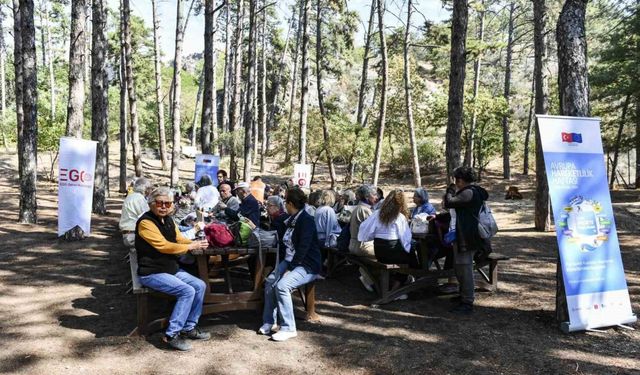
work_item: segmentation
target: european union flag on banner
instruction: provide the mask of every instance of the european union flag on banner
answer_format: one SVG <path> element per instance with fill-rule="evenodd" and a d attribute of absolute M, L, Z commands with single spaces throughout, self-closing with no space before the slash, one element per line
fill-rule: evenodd
<path fill-rule="evenodd" d="M 569 133 L 561 132 L 562 142 L 573 143 L 582 143 L 582 134 L 580 133 Z"/>

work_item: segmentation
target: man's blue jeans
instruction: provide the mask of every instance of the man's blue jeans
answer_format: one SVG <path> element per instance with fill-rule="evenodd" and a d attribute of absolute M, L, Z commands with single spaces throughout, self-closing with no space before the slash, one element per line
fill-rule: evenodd
<path fill-rule="evenodd" d="M 296 329 L 291 291 L 316 279 L 317 274 L 308 273 L 306 269 L 300 266 L 286 273 L 289 262 L 283 260 L 272 273 L 267 278 L 265 284 L 265 302 L 263 316 L 263 324 L 274 324 L 279 315 L 281 321 L 280 328 L 281 331 L 296 331 Z"/>
<path fill-rule="evenodd" d="M 175 296 L 177 299 L 169 321 L 169 325 L 166 331 L 167 336 L 173 337 L 183 331 L 189 331 L 195 328 L 202 311 L 203 300 L 206 287 L 205 283 L 201 280 L 180 269 L 175 275 L 164 273 L 153 274 L 145 276 L 140 276 L 141 284 L 145 286 L 160 292 Z"/>

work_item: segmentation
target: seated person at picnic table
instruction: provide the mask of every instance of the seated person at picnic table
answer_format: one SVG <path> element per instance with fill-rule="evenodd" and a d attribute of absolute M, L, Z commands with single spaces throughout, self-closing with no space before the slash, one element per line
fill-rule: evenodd
<path fill-rule="evenodd" d="M 335 203 L 335 196 L 333 191 L 325 190 L 321 192 L 319 200 L 319 207 L 317 208 L 314 216 L 319 244 L 321 249 L 324 248 L 335 247 L 337 238 L 341 231 L 333 206 Z"/>
<path fill-rule="evenodd" d="M 265 302 L 263 316 L 263 324 L 257 332 L 264 335 L 272 334 L 273 341 L 283 341 L 297 336 L 291 292 L 297 288 L 315 280 L 321 268 L 321 259 L 314 220 L 304 209 L 307 197 L 301 189 L 293 188 L 287 191 L 285 208 L 290 217 L 285 221 L 287 227 L 283 240 L 285 247 L 285 257 L 267 278 L 265 284 Z M 278 331 L 274 333 L 277 320 L 277 316 L 281 317 L 280 327 Z"/>
<path fill-rule="evenodd" d="M 197 193 L 196 188 L 196 184 L 193 182 L 187 182 L 184 187 L 183 191 L 178 195 L 176 195 L 174 205 L 175 211 L 172 215 L 173 219 L 178 223 L 184 219 L 188 215 L 194 212 L 195 197 Z"/>
<path fill-rule="evenodd" d="M 235 188 L 234 182 L 228 179 L 228 175 L 226 171 L 222 169 L 221 169 L 217 171 L 218 187 L 222 185 L 222 184 L 226 184 L 230 186 L 232 192 Z"/>
<path fill-rule="evenodd" d="M 258 202 L 263 203 L 265 198 L 265 191 L 266 185 L 262 180 L 261 176 L 255 176 L 250 183 L 250 187 L 251 193 L 258 201 Z"/>
<path fill-rule="evenodd" d="M 123 202 L 119 224 L 119 228 L 122 234 L 124 245 L 129 248 L 134 246 L 135 242 L 135 229 L 136 223 L 139 217 L 149 210 L 149 206 L 146 197 L 149 194 L 153 187 L 151 183 L 148 179 L 142 177 L 135 180 L 133 187 L 133 192 L 127 196 Z"/>
<path fill-rule="evenodd" d="M 286 230 L 285 220 L 289 217 L 285 209 L 285 205 L 284 201 L 281 197 L 277 196 L 271 196 L 267 198 L 266 204 L 266 208 L 269 216 L 269 230 L 273 230 L 277 231 L 279 240 L 283 240 L 282 239 Z"/>
<path fill-rule="evenodd" d="M 339 224 L 343 227 L 349 224 L 352 212 L 357 204 L 358 202 L 355 193 L 348 189 L 343 191 L 338 197 L 338 201 L 334 207 L 334 211 L 336 212 Z"/>
<path fill-rule="evenodd" d="M 416 254 L 412 249 L 411 243 L 412 235 L 408 222 L 408 210 L 404 193 L 400 190 L 393 190 L 386 197 L 380 209 L 375 211 L 361 224 L 357 240 L 364 241 L 369 241 L 373 240 L 376 259 L 381 263 L 388 264 L 407 264 L 412 268 L 420 268 Z M 391 290 L 398 289 L 407 279 L 407 275 L 401 274 L 394 274 Z M 406 299 L 407 295 L 401 295 L 397 299 Z"/>
<path fill-rule="evenodd" d="M 215 209 L 217 212 L 216 217 L 220 219 L 226 219 L 227 217 L 225 211 L 226 207 L 234 211 L 238 211 L 240 207 L 240 199 L 232 194 L 232 189 L 230 185 L 226 183 L 221 183 L 218 188 L 220 195 L 221 200 L 218 204 Z"/>
<path fill-rule="evenodd" d="M 447 190 L 444 200 L 445 208 L 455 209 L 455 218 L 456 238 L 453 249 L 454 253 L 454 270 L 459 283 L 460 303 L 450 311 L 454 313 L 468 314 L 473 313 L 474 291 L 473 263 L 475 252 L 489 252 L 491 246 L 489 241 L 481 238 L 478 231 L 478 220 L 477 216 L 480 209 L 489 196 L 485 189 L 475 184 L 476 178 L 475 172 L 472 168 L 463 166 L 455 169 L 453 173 L 455 181 L 455 189 L 450 186 Z"/>
<path fill-rule="evenodd" d="M 196 208 L 206 211 L 212 211 L 213 209 L 218 203 L 220 199 L 220 195 L 217 188 L 213 184 L 212 180 L 210 176 L 204 173 L 198 182 L 199 187 L 196 194 L 195 201 Z"/>
<path fill-rule="evenodd" d="M 350 231 L 351 237 L 349 247 L 350 254 L 374 257 L 373 241 L 362 241 L 358 240 L 358 235 L 360 226 L 373 212 L 372 206 L 375 205 L 378 199 L 376 188 L 370 185 L 362 185 L 356 192 L 356 196 L 359 202 L 355 209 L 351 215 L 350 224 Z"/>
<path fill-rule="evenodd" d="M 259 226 L 260 222 L 260 204 L 253 195 L 251 195 L 249 184 L 245 182 L 239 182 L 236 186 L 236 193 L 241 202 L 238 209 L 235 210 L 222 203 L 218 206 L 225 211 L 227 218 L 235 221 L 239 221 L 239 215 L 249 219 L 255 226 Z"/>
<path fill-rule="evenodd" d="M 411 210 L 411 214 L 410 218 L 413 219 L 416 215 L 425 213 L 431 216 L 435 216 L 437 212 L 431 203 L 429 203 L 429 196 L 427 190 L 421 187 L 415 190 L 413 197 L 413 201 L 416 207 Z"/>
<path fill-rule="evenodd" d="M 202 307 L 206 286 L 204 282 L 181 269 L 178 264 L 178 256 L 185 254 L 190 250 L 207 248 L 208 244 L 207 240 L 199 241 L 191 241 L 182 236 L 170 215 L 173 207 L 173 196 L 170 189 L 166 187 L 161 187 L 154 190 L 148 198 L 150 209 L 137 221 L 135 241 L 138 261 L 138 273 L 141 284 L 154 290 L 175 296 L 176 301 L 164 339 L 172 348 L 183 351 L 190 350 L 190 344 L 184 339 L 205 340 L 210 339 L 210 334 L 199 330 L 197 324 L 202 311 Z"/>

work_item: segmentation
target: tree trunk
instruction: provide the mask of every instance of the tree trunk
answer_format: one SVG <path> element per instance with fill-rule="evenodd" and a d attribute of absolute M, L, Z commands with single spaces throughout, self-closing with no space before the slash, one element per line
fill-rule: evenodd
<path fill-rule="evenodd" d="M 299 12 L 299 16 L 296 33 L 296 43 L 295 52 L 293 60 L 294 65 L 292 71 L 291 88 L 288 119 L 288 127 L 285 154 L 285 164 L 289 164 L 291 160 L 291 144 L 293 129 L 293 116 L 296 93 L 298 70 L 298 63 L 301 46 L 300 43 L 300 39 L 302 30 L 301 26 L 303 21 L 304 3 L 300 2 L 301 7 Z"/>
<path fill-rule="evenodd" d="M 253 87 L 251 103 L 252 111 L 252 134 L 253 138 L 252 145 L 252 149 L 253 155 L 252 162 L 257 162 L 258 158 L 259 136 L 259 131 L 260 127 L 258 122 L 259 120 L 258 93 L 259 86 L 258 71 L 258 57 L 257 40 L 258 18 L 257 13 L 254 16 L 254 26 L 249 31 L 253 31 L 251 48 L 253 49 L 253 79 L 252 83 Z M 259 0 L 255 0 L 255 6 L 257 10 Z"/>
<path fill-rule="evenodd" d="M 215 55 L 214 48 L 214 42 L 215 18 L 214 14 L 215 0 L 205 0 L 205 19 L 204 42 L 204 64 L 203 69 L 204 85 L 203 104 L 201 118 L 201 138 L 202 154 L 211 154 L 210 132 L 215 114 L 215 110 L 213 104 L 215 92 L 215 87 L 213 86 L 214 64 Z M 199 93 L 203 86 L 199 85 Z M 194 117 L 194 126 L 195 124 L 195 115 Z"/>
<path fill-rule="evenodd" d="M 135 85 L 135 78 L 133 68 L 132 46 L 131 43 L 132 34 L 130 20 L 130 0 L 123 0 L 124 12 L 123 14 L 124 18 L 123 22 L 124 26 L 125 40 L 125 53 L 126 71 L 128 98 L 129 102 L 130 129 L 135 175 L 137 177 L 141 177 L 143 173 L 141 158 L 141 150 L 139 134 L 139 130 L 137 108 L 137 99 Z"/>
<path fill-rule="evenodd" d="M 229 125 L 229 131 L 233 133 L 240 125 L 240 118 L 242 102 L 242 48 L 244 14 L 245 14 L 244 0 L 237 0 L 238 5 L 234 44 L 234 64 L 233 69 L 234 91 L 232 97 L 231 105 L 232 109 L 230 114 Z M 230 141 L 230 179 L 236 181 L 238 178 L 238 167 L 236 159 L 236 150 L 235 134 L 232 134 Z"/>
<path fill-rule="evenodd" d="M 640 95 L 636 99 L 636 113 L 635 136 L 635 149 L 636 153 L 635 180 L 635 188 L 640 190 Z"/>
<path fill-rule="evenodd" d="M 365 103 L 366 95 L 369 89 L 368 80 L 368 72 L 369 68 L 371 35 L 373 30 L 374 15 L 376 14 L 376 6 L 377 0 L 372 0 L 370 13 L 365 41 L 361 78 L 358 97 L 358 105 L 356 113 L 356 121 L 359 126 L 363 128 L 365 127 Z M 355 164 L 354 160 L 357 147 L 359 134 L 362 129 L 357 128 L 355 133 L 356 138 L 352 145 L 350 159 L 347 168 L 345 183 L 350 184 L 353 180 L 353 174 L 355 170 Z"/>
<path fill-rule="evenodd" d="M 156 114 L 159 136 L 159 152 L 163 171 L 164 170 L 168 170 L 168 163 L 166 145 L 166 135 L 163 97 L 162 90 L 162 76 L 160 50 L 160 21 L 157 12 L 157 0 L 152 0 L 153 31 L 154 39 L 154 64 L 155 82 Z"/>
<path fill-rule="evenodd" d="M 534 105 L 535 93 L 535 79 L 532 78 L 531 95 L 529 108 L 528 115 L 527 126 L 524 144 L 523 170 L 523 175 L 529 175 L 529 160 L 530 138 L 532 126 Z"/>
<path fill-rule="evenodd" d="M 191 139 L 190 146 L 196 146 L 197 125 L 198 113 L 198 109 L 203 93 L 204 87 L 205 73 L 204 66 L 202 71 L 198 80 L 198 88 L 192 121 L 191 132 Z M 201 135 L 200 139 L 201 143 L 201 149 L 203 154 L 209 154 L 211 149 L 210 138 L 210 121 L 208 126 L 203 124 L 201 119 Z M 203 113 L 205 109 L 203 104 Z M 205 130 L 207 134 L 205 138 Z M 206 145 L 206 153 L 205 150 L 205 143 Z"/>
<path fill-rule="evenodd" d="M 4 148 L 8 151 L 8 144 L 5 130 L 6 116 L 6 53 L 7 53 L 4 35 L 4 14 L 0 11 L 0 117 L 0 131 Z"/>
<path fill-rule="evenodd" d="M 21 147 L 18 157 L 22 159 L 22 168 L 20 180 L 19 222 L 36 224 L 37 218 L 37 205 L 36 194 L 37 172 L 37 137 L 38 133 L 37 120 L 37 93 L 36 40 L 34 22 L 34 5 L 33 0 L 21 0 L 20 5 L 20 28 L 22 47 L 21 59 L 22 65 L 23 91 L 22 103 L 24 119 L 22 134 Z"/>
<path fill-rule="evenodd" d="M 223 132 L 229 132 L 229 119 L 231 83 L 232 83 L 231 70 L 232 66 L 231 35 L 232 31 L 231 26 L 231 19 L 230 15 L 231 9 L 230 2 L 227 0 L 225 8 L 225 18 L 226 22 L 225 27 L 225 53 L 224 68 L 223 91 L 221 108 L 222 106 L 222 124 Z M 220 155 L 222 155 L 227 146 L 220 145 Z"/>
<path fill-rule="evenodd" d="M 261 38 L 260 75 L 259 73 L 260 89 L 259 103 L 260 105 L 260 121 L 259 121 L 261 136 L 261 143 L 260 148 L 261 152 L 260 165 L 260 171 L 262 175 L 266 172 L 266 159 L 268 151 L 267 142 L 267 101 L 266 92 L 267 88 L 266 81 L 267 70 L 266 63 L 266 48 L 267 44 L 266 27 L 266 21 L 267 17 L 265 8 L 262 11 Z M 277 92 L 274 92 L 273 103 L 275 104 L 277 96 Z"/>
<path fill-rule="evenodd" d="M 511 179 L 510 160 L 510 139 L 509 120 L 511 112 L 509 104 L 510 104 L 511 75 L 513 48 L 513 43 L 515 28 L 514 22 L 515 4 L 513 1 L 510 5 L 509 12 L 508 39 L 505 69 L 504 97 L 507 104 L 508 112 L 504 115 L 502 120 L 503 140 L 503 178 L 507 180 Z"/>
<path fill-rule="evenodd" d="M 19 0 L 13 0 L 13 10 L 14 20 L 13 24 L 14 38 L 14 54 L 15 94 L 16 115 L 17 135 L 17 150 L 18 156 L 22 149 L 23 132 L 24 124 L 23 99 L 23 76 L 22 53 L 21 9 L 20 11 L 21 6 Z M 23 176 L 23 158 L 19 156 L 18 163 L 19 176 Z"/>
<path fill-rule="evenodd" d="M 562 115 L 569 116 L 585 117 L 589 116 L 589 93 L 587 59 L 587 45 L 585 31 L 586 0 L 567 0 L 564 5 L 559 17 L 556 30 L 556 38 L 558 49 L 558 86 L 560 101 L 560 110 Z M 569 315 L 559 253 L 558 255 L 556 281 L 556 321 L 560 323 L 568 321 Z"/>
<path fill-rule="evenodd" d="M 482 57 L 482 46 L 474 62 L 473 100 L 474 105 L 473 109 L 471 122 L 468 134 L 464 161 L 464 165 L 469 166 L 474 166 L 475 164 L 473 159 L 475 135 L 475 131 L 477 124 L 477 110 L 476 105 L 480 82 L 480 76 Z M 481 9 L 478 10 L 479 21 L 478 38 L 480 44 L 482 44 L 484 40 L 484 33 L 485 9 L 484 0 L 481 0 L 479 5 Z"/>
<path fill-rule="evenodd" d="M 326 118 L 326 109 L 324 105 L 323 81 L 323 76 L 324 70 L 322 57 L 324 53 L 322 45 L 322 7 L 321 0 L 317 0 L 316 34 L 316 55 L 317 91 L 319 108 L 323 132 L 324 147 L 326 154 L 331 182 L 331 188 L 333 189 L 337 180 L 336 175 L 335 168 L 332 156 L 329 130 Z"/>
<path fill-rule="evenodd" d="M 69 58 L 69 69 L 68 80 L 69 84 L 67 114 L 66 135 L 81 138 L 84 121 L 85 85 L 84 77 L 86 38 L 86 33 L 85 22 L 87 15 L 86 13 L 85 0 L 71 0 L 71 28 Z"/>
<path fill-rule="evenodd" d="M 378 0 L 377 6 L 378 24 L 380 42 L 381 62 L 381 74 L 382 78 L 381 95 L 380 107 L 378 121 L 378 132 L 375 153 L 372 184 L 377 187 L 379 175 L 383 143 L 384 131 L 386 119 L 388 70 L 387 52 L 386 39 L 384 33 L 384 24 L 383 19 L 386 8 L 383 0 Z"/>
<path fill-rule="evenodd" d="M 176 34 L 175 45 L 174 68 L 173 76 L 174 86 L 172 124 L 173 134 L 172 149 L 171 172 L 170 183 L 171 187 L 177 187 L 179 180 L 179 169 L 181 149 L 181 128 L 180 124 L 181 106 L 181 80 L 182 58 L 183 30 L 183 15 L 182 0 L 176 0 Z"/>
<path fill-rule="evenodd" d="M 246 97 L 243 123 L 244 129 L 244 163 L 243 180 L 249 182 L 251 178 L 251 171 L 253 160 L 253 132 L 254 128 L 253 124 L 255 120 L 254 93 L 256 89 L 255 84 L 255 73 L 256 45 L 255 39 L 256 17 L 256 0 L 249 0 L 249 29 L 248 52 L 248 56 L 247 60 L 248 64 L 247 84 L 245 93 Z"/>
<path fill-rule="evenodd" d="M 463 124 L 464 85 L 466 61 L 466 40 L 468 16 L 468 7 L 467 0 L 454 0 L 453 14 L 452 18 L 450 68 L 449 81 L 448 112 L 448 120 L 446 132 L 446 152 L 447 174 L 451 180 L 454 169 L 460 165 L 461 142 L 461 135 Z"/>
<path fill-rule="evenodd" d="M 119 193 L 127 193 L 127 163 L 128 145 L 127 106 L 127 90 L 126 63 L 125 44 L 124 9 L 123 0 L 120 0 L 120 62 L 118 71 L 120 80 L 119 121 L 120 126 L 119 131 L 120 149 L 119 172 Z"/>
<path fill-rule="evenodd" d="M 535 99 L 535 112 L 539 115 L 546 115 L 549 110 L 549 91 L 547 79 L 547 73 L 548 71 L 546 31 L 547 33 L 547 8 L 545 0 L 535 0 L 533 4 L 534 8 L 534 48 L 535 52 L 534 71 Z M 536 122 L 536 194 L 534 219 L 535 229 L 539 231 L 550 231 L 550 205 L 548 185 L 540 137 L 540 132 Z"/>
<path fill-rule="evenodd" d="M 51 37 L 51 35 L 48 2 L 42 1 L 40 11 L 42 24 L 41 26 L 42 30 L 41 30 L 43 50 L 42 52 L 43 56 L 43 66 L 48 66 L 50 97 L 50 119 L 52 123 L 55 119 L 56 107 L 56 93 L 54 69 L 54 58 Z"/>
<path fill-rule="evenodd" d="M 106 0 L 92 0 L 92 57 L 91 84 L 92 106 L 92 140 L 97 141 L 96 163 L 94 181 L 93 212 L 103 215 L 107 213 L 106 204 L 106 198 L 109 194 L 108 133 L 108 90 L 109 86 L 107 68 L 107 41 L 106 36 L 107 14 Z"/>
<path fill-rule="evenodd" d="M 421 182 L 420 169 L 415 132 L 412 104 L 412 87 L 410 73 L 409 45 L 410 39 L 411 14 L 413 11 L 412 6 L 413 8 L 412 0 L 408 0 L 407 11 L 407 20 L 405 30 L 404 46 L 403 50 L 404 70 L 403 74 L 405 97 L 405 104 L 408 128 L 409 132 L 410 144 L 412 152 L 412 162 L 414 178 L 414 183 L 415 187 L 421 187 Z"/>
<path fill-rule="evenodd" d="M 628 108 L 630 103 L 631 95 L 627 94 L 623 105 L 622 114 L 614 146 L 614 155 L 612 163 L 612 171 L 610 179 L 609 188 L 613 189 L 617 166 L 618 162 L 620 145 L 623 131 L 626 120 Z"/>
<path fill-rule="evenodd" d="M 302 164 L 306 164 L 306 146 L 308 107 L 309 85 L 309 64 L 308 60 L 309 38 L 308 34 L 309 14 L 309 0 L 303 0 L 302 35 L 302 72 L 300 116 L 299 123 L 300 132 L 299 137 L 299 148 L 298 163 Z"/>

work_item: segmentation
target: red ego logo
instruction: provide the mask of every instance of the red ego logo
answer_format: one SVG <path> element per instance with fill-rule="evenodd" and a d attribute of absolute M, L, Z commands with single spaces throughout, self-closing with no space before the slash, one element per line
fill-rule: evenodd
<path fill-rule="evenodd" d="M 306 179 L 302 178 L 301 177 L 298 181 L 298 185 L 302 187 L 306 186 Z"/>
<path fill-rule="evenodd" d="M 73 169 L 69 169 L 71 170 L 61 168 L 60 171 L 59 180 L 62 181 L 82 182 L 91 181 L 92 175 L 83 170 Z"/>

